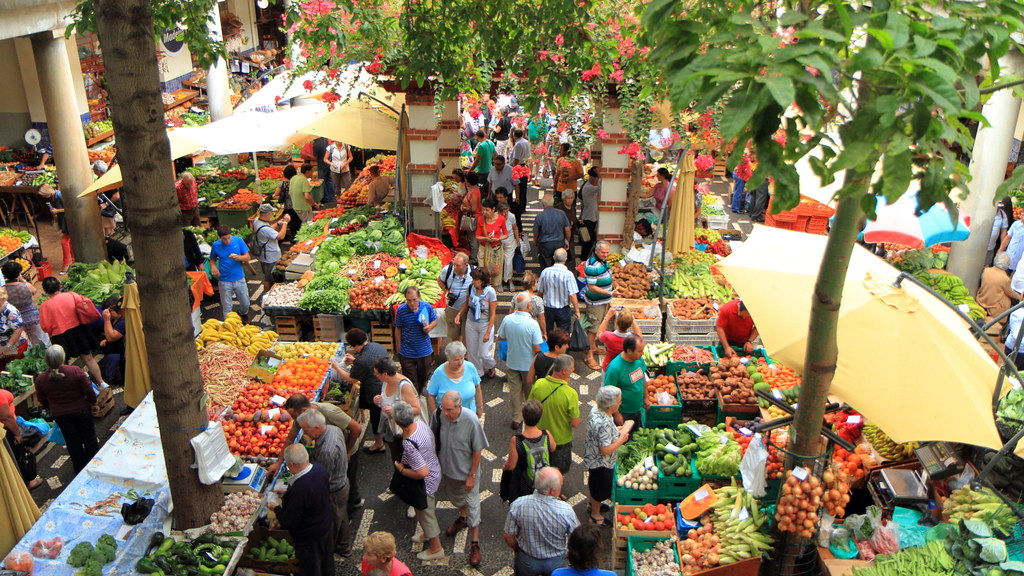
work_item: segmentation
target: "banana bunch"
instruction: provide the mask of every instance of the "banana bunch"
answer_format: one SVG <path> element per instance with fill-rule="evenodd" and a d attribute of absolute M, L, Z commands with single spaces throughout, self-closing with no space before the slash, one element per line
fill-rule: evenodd
<path fill-rule="evenodd" d="M 921 445 L 917 442 L 908 442 L 899 444 L 894 441 L 880 429 L 876 426 L 872 424 L 866 424 L 863 429 L 863 434 L 878 453 L 886 460 L 902 460 L 910 458 L 914 456 L 914 450 Z"/>
<path fill-rule="evenodd" d="M 228 315 L 226 320 L 221 322 L 214 319 L 210 319 L 203 323 L 201 332 L 196 341 L 197 350 L 201 350 L 208 344 L 214 342 L 220 342 L 245 351 L 253 356 L 261 350 L 269 349 L 277 339 L 277 333 L 273 331 L 261 331 L 256 325 L 243 325 L 241 317 L 233 312 Z"/>
<path fill-rule="evenodd" d="M 404 302 L 404 293 L 407 288 L 414 286 L 418 288 L 420 292 L 420 301 L 433 305 L 440 299 L 442 292 L 438 284 L 435 275 L 428 278 L 422 277 L 409 277 L 400 281 L 396 293 L 391 295 L 385 302 L 389 306 L 396 303 Z"/>
<path fill-rule="evenodd" d="M 714 489 L 718 499 L 713 506 L 711 519 L 715 534 L 720 537 L 720 564 L 725 565 L 759 556 L 763 551 L 771 548 L 773 541 L 771 536 L 760 532 L 770 517 L 759 510 L 759 502 L 740 486 L 730 485 Z M 741 514 L 742 509 L 746 509 L 746 515 Z"/>

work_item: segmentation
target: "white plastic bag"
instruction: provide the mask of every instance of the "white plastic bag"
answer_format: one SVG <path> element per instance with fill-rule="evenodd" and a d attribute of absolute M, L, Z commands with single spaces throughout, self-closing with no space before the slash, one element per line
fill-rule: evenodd
<path fill-rule="evenodd" d="M 430 187 L 431 206 L 431 210 L 438 213 L 442 211 L 446 204 L 442 194 L 443 186 L 440 182 L 437 182 Z"/>
<path fill-rule="evenodd" d="M 766 465 L 768 458 L 768 452 L 759 433 L 754 435 L 739 465 L 744 489 L 757 499 L 766 495 Z"/>

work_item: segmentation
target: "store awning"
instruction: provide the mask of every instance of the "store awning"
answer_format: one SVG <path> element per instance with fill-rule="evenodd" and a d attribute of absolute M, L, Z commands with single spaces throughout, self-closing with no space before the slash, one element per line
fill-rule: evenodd
<path fill-rule="evenodd" d="M 195 143 L 202 149 L 216 155 L 226 155 L 255 152 L 288 150 L 295 144 L 301 143 L 304 136 L 297 133 L 298 129 L 308 125 L 328 111 L 325 105 L 314 105 L 293 107 L 270 113 L 254 112 L 237 113 L 204 126 L 179 128 L 174 133 L 180 137 Z"/>
<path fill-rule="evenodd" d="M 307 72 L 296 77 L 290 71 L 281 73 L 235 108 L 235 113 L 258 111 L 265 112 L 274 111 L 278 102 L 286 102 L 294 98 L 320 98 L 331 86 L 338 93 L 341 102 L 356 99 L 362 91 L 387 102 L 397 108 L 391 101 L 394 97 L 376 83 L 374 77 L 366 72 L 362 64 L 350 64 L 334 81 L 330 80 L 324 71 Z M 306 81 L 311 83 L 312 90 L 306 90 Z"/>
<path fill-rule="evenodd" d="M 77 196 L 81 197 L 93 196 L 122 186 L 122 176 L 120 166 L 115 164 L 105 173 L 98 178 L 88 187 Z M 174 160 L 198 151 L 202 148 L 198 144 L 182 138 L 178 131 L 167 132 L 171 150 L 171 159 Z"/>
<path fill-rule="evenodd" d="M 361 100 L 351 100 L 344 104 L 316 119 L 308 125 L 300 128 L 299 132 L 340 141 L 356 147 L 367 149 L 397 150 L 399 130 L 397 118 L 386 109 L 376 108 Z"/>
<path fill-rule="evenodd" d="M 1002 445 L 994 423 L 991 403 L 999 371 L 965 324 L 950 308 L 910 281 L 903 282 L 901 290 L 892 285 L 900 272 L 861 247 L 855 245 L 845 285 L 838 328 L 838 366 L 830 392 L 850 404 L 897 441 L 950 441 L 997 449 Z M 813 290 L 828 237 L 757 226 L 746 242 L 733 244 L 734 252 L 718 265 L 750 311 L 770 356 L 798 371 L 803 371 Z"/>

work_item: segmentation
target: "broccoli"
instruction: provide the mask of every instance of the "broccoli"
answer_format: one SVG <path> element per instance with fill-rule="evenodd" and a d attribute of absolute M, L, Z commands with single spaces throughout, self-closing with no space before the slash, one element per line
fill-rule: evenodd
<path fill-rule="evenodd" d="M 79 568 L 83 567 L 92 557 L 94 552 L 94 548 L 92 544 L 88 542 L 81 542 L 72 549 L 67 560 L 68 564 L 74 567 Z"/>
<path fill-rule="evenodd" d="M 109 545 L 101 539 L 95 546 L 93 558 L 100 562 L 101 565 L 112 562 L 116 556 L 116 548 Z"/>
<path fill-rule="evenodd" d="M 81 569 L 75 572 L 75 576 L 102 576 L 102 572 L 103 564 L 95 560 L 89 560 Z"/>
<path fill-rule="evenodd" d="M 116 551 L 118 547 L 116 540 L 112 536 L 108 534 L 103 534 L 98 538 L 97 544 L 107 544 Z"/>

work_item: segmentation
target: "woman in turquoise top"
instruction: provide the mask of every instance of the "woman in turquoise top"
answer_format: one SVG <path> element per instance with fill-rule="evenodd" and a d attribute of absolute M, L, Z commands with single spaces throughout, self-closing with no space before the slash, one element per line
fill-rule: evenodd
<path fill-rule="evenodd" d="M 427 387 L 427 396 L 428 407 L 431 414 L 435 413 L 442 397 L 448 390 L 454 390 L 460 393 L 463 408 L 476 413 L 479 418 L 483 416 L 483 403 L 480 376 L 475 366 L 466 360 L 467 350 L 466 346 L 460 341 L 451 341 L 445 348 L 445 354 L 447 361 L 434 370 Z"/>

